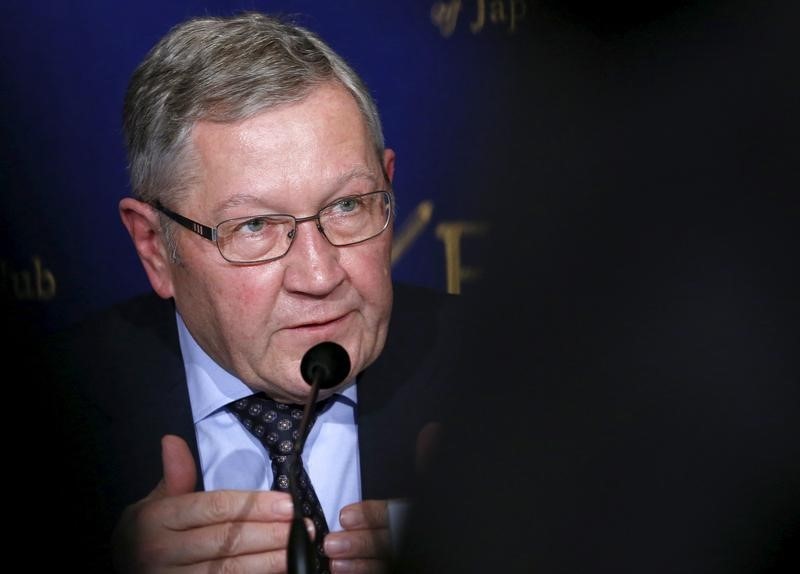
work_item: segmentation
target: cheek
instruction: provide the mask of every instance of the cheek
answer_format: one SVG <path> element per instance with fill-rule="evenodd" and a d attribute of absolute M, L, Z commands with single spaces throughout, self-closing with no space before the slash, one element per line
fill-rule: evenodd
<path fill-rule="evenodd" d="M 220 322 L 229 339 L 233 340 L 245 338 L 249 339 L 264 333 L 264 326 L 270 319 L 280 286 L 280 281 L 271 275 L 264 274 L 262 269 L 254 267 L 234 269 L 215 279 L 212 305 L 217 308 Z"/>
<path fill-rule="evenodd" d="M 387 245 L 384 249 L 367 251 L 353 263 L 353 270 L 350 274 L 351 281 L 365 303 L 368 317 L 371 321 L 379 321 L 388 314 L 391 303 L 391 271 L 389 246 Z"/>

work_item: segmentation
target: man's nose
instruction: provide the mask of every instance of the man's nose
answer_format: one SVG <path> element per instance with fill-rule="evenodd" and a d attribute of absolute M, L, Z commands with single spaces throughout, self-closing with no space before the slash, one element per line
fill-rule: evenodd
<path fill-rule="evenodd" d="M 329 242 L 324 235 L 316 218 L 309 218 L 298 222 L 294 230 L 293 244 L 285 257 L 286 270 L 284 280 L 286 288 L 292 291 L 307 293 L 316 296 L 322 296 L 332 291 L 344 280 L 346 273 L 340 262 L 341 250 Z"/>

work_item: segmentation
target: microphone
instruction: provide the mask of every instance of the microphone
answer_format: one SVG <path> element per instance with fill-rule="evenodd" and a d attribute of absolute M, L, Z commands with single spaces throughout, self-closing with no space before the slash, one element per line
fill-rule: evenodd
<path fill-rule="evenodd" d="M 312 388 L 305 406 L 297 438 L 294 447 L 291 464 L 293 469 L 289 477 L 289 488 L 294 505 L 294 516 L 291 524 L 287 555 L 288 561 L 288 570 L 290 574 L 312 574 L 314 565 L 315 551 L 305 526 L 295 479 L 294 468 L 301 456 L 309 429 L 308 425 L 320 388 L 326 389 L 334 387 L 343 381 L 350 372 L 351 364 L 347 351 L 336 343 L 328 341 L 315 345 L 304 354 L 300 368 L 302 377 Z"/>
<path fill-rule="evenodd" d="M 323 342 L 314 346 L 306 352 L 301 361 L 301 376 L 311 387 L 317 379 L 320 388 L 327 389 L 338 385 L 349 373 L 351 366 L 347 351 L 341 346 L 333 342 Z"/>
<path fill-rule="evenodd" d="M 305 353 L 302 359 L 300 368 L 302 377 L 311 387 L 311 393 L 305 407 L 304 412 L 294 450 L 299 456 L 302 452 L 308 430 L 308 421 L 320 388 L 327 389 L 334 387 L 343 381 L 349 373 L 351 366 L 348 353 L 344 348 L 336 343 L 328 341 L 315 345 Z"/>

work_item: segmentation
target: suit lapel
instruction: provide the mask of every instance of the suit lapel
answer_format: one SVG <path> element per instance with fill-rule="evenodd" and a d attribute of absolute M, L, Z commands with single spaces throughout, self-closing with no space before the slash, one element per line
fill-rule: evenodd
<path fill-rule="evenodd" d="M 105 404 L 113 422 L 114 452 L 110 456 L 116 469 L 124 469 L 119 483 L 123 490 L 119 494 L 122 501 L 138 500 L 152 489 L 163 476 L 160 448 L 161 438 L 167 434 L 177 435 L 186 441 L 197 465 L 198 489 L 202 489 L 202 474 L 200 470 L 197 445 L 183 364 L 180 352 L 173 304 L 153 298 L 122 317 L 131 325 L 132 340 L 128 342 L 135 350 L 135 355 L 117 375 L 122 379 L 120 388 L 127 389 L 127 397 L 115 397 Z"/>

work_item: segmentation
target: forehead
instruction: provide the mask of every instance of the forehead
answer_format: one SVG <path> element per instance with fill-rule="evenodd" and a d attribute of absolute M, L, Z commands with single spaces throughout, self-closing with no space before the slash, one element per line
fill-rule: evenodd
<path fill-rule="evenodd" d="M 220 216 L 239 196 L 249 203 L 255 201 L 273 209 L 287 209 L 310 202 L 317 203 L 335 195 L 339 186 L 352 174 L 375 179 L 381 175 L 381 166 L 365 120 L 354 98 L 347 89 L 336 83 L 327 83 L 314 88 L 303 100 L 269 109 L 242 121 L 231 123 L 201 121 L 193 128 L 192 141 L 197 161 L 197 184 L 192 194 L 205 208 Z"/>

